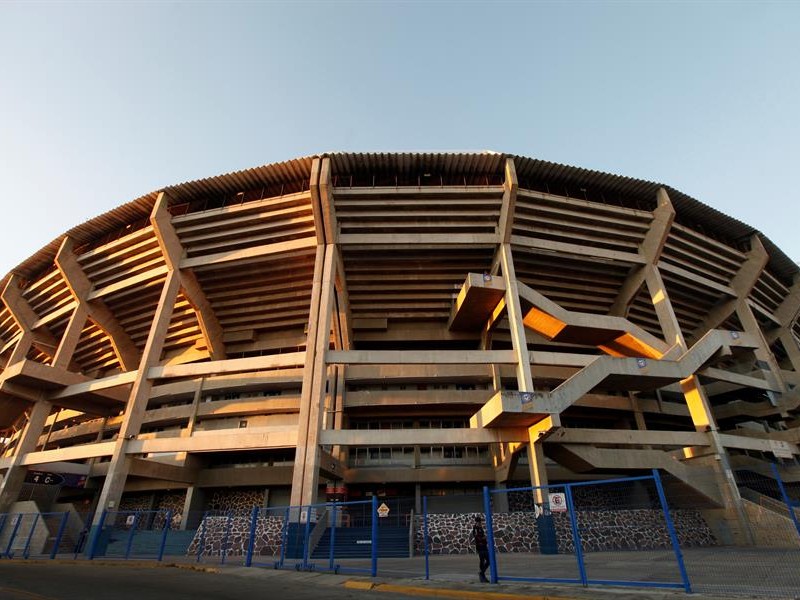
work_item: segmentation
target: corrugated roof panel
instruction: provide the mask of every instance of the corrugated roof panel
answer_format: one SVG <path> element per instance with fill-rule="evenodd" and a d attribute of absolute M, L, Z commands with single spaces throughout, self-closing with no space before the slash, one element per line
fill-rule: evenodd
<path fill-rule="evenodd" d="M 265 185 L 287 183 L 310 178 L 312 160 L 317 156 L 331 156 L 333 174 L 381 174 L 416 175 L 427 172 L 451 175 L 503 175 L 505 156 L 513 156 L 519 180 L 536 180 L 581 188 L 592 188 L 637 202 L 652 203 L 659 188 L 666 188 L 680 218 L 735 243 L 758 232 L 770 255 L 769 270 L 786 283 L 798 272 L 798 266 L 765 236 L 753 228 L 667 185 L 522 156 L 483 151 L 482 152 L 370 153 L 333 152 L 304 157 L 165 187 L 174 204 L 210 196 L 231 194 Z M 65 235 L 73 236 L 80 243 L 85 243 L 140 219 L 148 217 L 158 193 L 154 191 L 74 227 L 48 244 L 13 270 L 29 279 L 50 266 Z"/>

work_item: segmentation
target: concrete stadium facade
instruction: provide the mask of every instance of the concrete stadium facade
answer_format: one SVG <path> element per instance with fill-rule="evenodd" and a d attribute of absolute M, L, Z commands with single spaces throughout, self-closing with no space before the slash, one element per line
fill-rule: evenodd
<path fill-rule="evenodd" d="M 476 491 L 482 486 L 533 485 L 631 475 L 659 468 L 677 498 L 717 513 L 737 543 L 752 541 L 734 473 L 743 468 L 770 478 L 770 462 L 781 462 L 789 482 L 796 479 L 800 393 L 800 279 L 797 266 L 756 230 L 667 186 L 523 157 L 485 152 L 456 154 L 323 154 L 168 187 L 148 194 L 68 231 L 4 277 L 0 318 L 0 513 L 11 509 L 34 471 L 85 477 L 85 485 L 61 488 L 51 500 L 81 502 L 92 508 L 120 508 L 133 495 L 169 493 L 180 511 L 202 510 L 215 490 L 249 490 L 266 506 L 298 505 L 342 497 L 443 495 Z"/>

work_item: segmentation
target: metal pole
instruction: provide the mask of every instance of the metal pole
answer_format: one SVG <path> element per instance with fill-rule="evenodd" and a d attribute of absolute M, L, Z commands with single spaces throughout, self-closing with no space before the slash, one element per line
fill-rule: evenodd
<path fill-rule="evenodd" d="M 251 567 L 254 549 L 257 524 L 259 512 L 259 507 L 255 506 L 252 510 L 251 515 L 251 520 L 250 524 L 248 545 L 245 562 L 245 567 Z"/>
<path fill-rule="evenodd" d="M 224 565 L 227 557 L 227 555 L 229 538 L 232 525 L 233 514 L 232 511 L 228 511 L 225 534 L 221 550 L 221 559 L 220 563 Z"/>
<path fill-rule="evenodd" d="M 18 514 L 5 552 L 4 555 L 9 558 L 12 558 L 11 550 L 13 543 L 14 539 L 15 539 L 23 517 L 23 514 Z"/>
<path fill-rule="evenodd" d="M 484 511 L 487 530 L 486 534 L 487 538 L 490 567 L 490 582 L 494 584 L 498 583 L 498 574 L 495 551 L 495 546 L 493 530 L 492 512 L 491 507 L 490 494 L 488 486 L 483 486 Z"/>
<path fill-rule="evenodd" d="M 335 544 L 336 522 L 336 515 L 337 507 L 334 503 L 331 509 L 331 531 L 329 549 L 329 569 L 334 572 L 335 566 L 334 564 L 335 560 Z"/>
<path fill-rule="evenodd" d="M 311 511 L 312 507 L 309 505 L 306 511 L 306 519 L 303 540 L 303 560 L 302 567 L 305 571 L 308 569 L 309 561 L 310 531 L 311 527 Z"/>
<path fill-rule="evenodd" d="M 575 553 L 582 585 L 587 587 L 588 581 L 582 549 L 582 543 L 577 522 L 577 516 L 572 495 L 571 484 L 565 485 L 567 506 L 569 513 Z"/>
<path fill-rule="evenodd" d="M 36 513 L 34 516 L 34 520 L 28 535 L 23 552 L 23 558 L 27 559 L 29 556 L 30 545 L 41 513 Z"/>
<path fill-rule="evenodd" d="M 126 548 L 125 559 L 128 559 L 131 551 L 133 539 L 135 536 L 135 532 L 138 525 L 139 517 L 139 513 L 136 513 L 129 533 Z"/>
<path fill-rule="evenodd" d="M 88 553 L 88 560 L 92 560 L 94 558 L 99 537 L 103 529 L 108 513 L 107 509 L 102 511 L 100 520 L 93 533 L 91 537 Z"/>
<path fill-rule="evenodd" d="M 378 528 L 377 511 L 378 507 L 377 496 L 373 495 L 371 505 L 371 516 L 372 520 L 371 525 L 371 577 L 377 577 L 378 559 Z"/>
<path fill-rule="evenodd" d="M 281 549 L 280 555 L 279 568 L 283 567 L 286 555 L 286 548 L 288 541 L 288 527 L 290 516 L 290 509 L 288 506 L 285 510 L 284 522 L 283 525 Z"/>
<path fill-rule="evenodd" d="M 692 592 L 691 585 L 685 566 L 682 553 L 672 519 L 670 515 L 666 498 L 662 485 L 660 475 L 658 469 L 653 469 L 652 472 L 659 498 L 664 514 L 667 527 L 676 558 L 686 594 Z"/>
<path fill-rule="evenodd" d="M 162 536 L 159 549 L 158 558 L 157 557 L 158 562 L 162 562 L 165 549 L 166 543 L 169 531 L 170 531 L 172 520 L 172 510 L 167 510 L 165 519 L 165 523 L 163 529 Z"/>
<path fill-rule="evenodd" d="M 59 526 L 53 548 L 50 555 L 50 560 L 55 559 L 67 524 L 70 513 L 68 511 L 63 513 L 63 516 Z"/>
<path fill-rule="evenodd" d="M 429 581 L 429 556 L 428 533 L 428 521 L 427 500 L 427 496 L 423 496 L 422 500 L 423 518 L 423 542 L 425 566 L 425 579 Z"/>
<path fill-rule="evenodd" d="M 799 523 L 790 499 L 787 493 L 778 469 L 776 464 L 772 463 L 771 467 L 780 491 L 782 498 L 788 509 L 790 518 L 791 518 L 799 535 L 800 535 L 800 523 Z"/>

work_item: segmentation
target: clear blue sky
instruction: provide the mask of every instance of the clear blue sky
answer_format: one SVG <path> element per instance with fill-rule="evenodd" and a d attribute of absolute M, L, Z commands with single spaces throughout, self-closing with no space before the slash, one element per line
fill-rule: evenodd
<path fill-rule="evenodd" d="M 496 150 L 664 182 L 763 231 L 794 260 L 800 260 L 800 190 L 800 2 L 752 3 L 613 3 L 389 2 L 199 3 L 45 3 L 0 1 L 0 198 L 4 215 L 0 247 L 0 272 L 4 273 L 72 226 L 161 186 L 323 151 L 340 150 Z"/>

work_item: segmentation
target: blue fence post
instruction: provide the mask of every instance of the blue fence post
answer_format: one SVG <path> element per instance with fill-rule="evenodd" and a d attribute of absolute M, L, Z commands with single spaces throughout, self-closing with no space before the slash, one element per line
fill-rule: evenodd
<path fill-rule="evenodd" d="M 377 577 L 378 559 L 378 545 L 379 541 L 378 536 L 378 522 L 377 518 L 378 500 L 377 496 L 373 495 L 371 505 L 371 574 L 372 577 Z"/>
<path fill-rule="evenodd" d="M 251 519 L 249 533 L 248 544 L 245 562 L 246 567 L 252 567 L 252 562 L 254 550 L 257 525 L 259 513 L 260 512 L 259 507 L 255 506 L 251 513 Z"/>
<path fill-rule="evenodd" d="M 36 526 L 40 517 L 40 513 L 35 513 L 33 523 L 30 529 L 29 534 L 24 547 L 23 554 L 23 558 L 26 559 L 29 557 L 30 547 L 33 536 L 35 532 Z"/>
<path fill-rule="evenodd" d="M 658 469 L 652 469 L 652 473 L 664 515 L 667 527 L 675 554 L 684 587 L 686 593 L 691 593 L 691 584 L 685 566 L 682 553 L 672 519 L 669 513 L 669 509 Z"/>
<path fill-rule="evenodd" d="M 329 570 L 334 571 L 335 569 L 335 539 L 336 529 L 337 507 L 334 502 L 331 509 L 331 529 L 329 549 Z"/>
<path fill-rule="evenodd" d="M 570 521 L 573 538 L 573 542 L 579 571 L 580 579 L 583 586 L 588 586 L 588 579 L 586 571 L 582 548 L 582 543 L 577 522 L 577 516 L 574 505 L 571 486 L 569 483 L 565 485 L 567 507 L 570 517 Z"/>
<path fill-rule="evenodd" d="M 79 535 L 79 537 L 73 549 L 73 559 L 77 561 L 78 555 L 82 552 L 86 552 L 88 556 L 88 550 L 92 531 L 91 524 L 94 518 L 94 513 L 87 513 L 82 520 L 82 529 Z"/>
<path fill-rule="evenodd" d="M 24 514 L 18 514 L 11 534 L 9 540 L 6 550 L 4 554 L 7 558 L 12 558 L 11 548 L 18 532 Z"/>
<path fill-rule="evenodd" d="M 496 560 L 494 534 L 493 533 L 493 525 L 490 494 L 488 486 L 483 486 L 483 496 L 485 520 L 487 530 L 486 534 L 487 538 L 490 567 L 490 582 L 494 584 L 498 583 L 498 573 Z"/>
<path fill-rule="evenodd" d="M 228 511 L 225 534 L 222 544 L 221 553 L 221 558 L 220 563 L 225 564 L 227 556 L 229 539 L 232 526 L 233 515 L 233 511 Z"/>
<path fill-rule="evenodd" d="M 200 528 L 202 529 L 198 546 L 198 550 L 196 560 L 196 562 L 200 562 L 202 556 L 204 552 L 205 546 L 205 542 L 207 526 L 207 519 L 208 515 L 206 511 L 202 514 Z"/>
<path fill-rule="evenodd" d="M 88 560 L 92 560 L 95 556 L 97 549 L 97 544 L 104 527 L 108 512 L 107 510 L 103 510 L 98 525 L 95 527 L 90 539 L 88 554 Z"/>
<path fill-rule="evenodd" d="M 303 560 L 302 567 L 304 570 L 308 570 L 309 566 L 310 542 L 311 524 L 311 514 L 312 506 L 307 506 L 303 540 L 303 550 L 302 554 Z"/>
<path fill-rule="evenodd" d="M 70 512 L 64 512 L 57 532 L 53 548 L 50 555 L 51 560 L 55 559 L 64 533 L 68 522 Z"/>
<path fill-rule="evenodd" d="M 165 523 L 163 529 L 157 560 L 160 563 L 163 559 L 167 538 L 171 527 L 172 519 L 172 510 L 167 510 L 165 517 Z"/>
<path fill-rule="evenodd" d="M 425 567 L 425 579 L 429 581 L 429 556 L 428 533 L 428 521 L 427 500 L 427 496 L 423 496 L 422 500 L 423 516 L 423 543 Z"/>
<path fill-rule="evenodd" d="M 134 516 L 133 522 L 130 529 L 126 546 L 125 559 L 128 559 L 132 548 L 133 539 L 134 539 L 139 519 L 139 513 L 136 513 Z"/>
<path fill-rule="evenodd" d="M 799 535 L 800 535 L 800 524 L 794 510 L 791 500 L 788 495 L 776 464 L 772 463 L 771 467 L 780 491 L 783 500 L 786 505 L 789 512 L 789 515 L 792 520 Z"/>
<path fill-rule="evenodd" d="M 285 511 L 282 534 L 281 537 L 281 546 L 280 557 L 278 567 L 283 568 L 286 556 L 286 547 L 288 543 L 288 528 L 290 517 L 290 507 L 286 507 Z"/>

